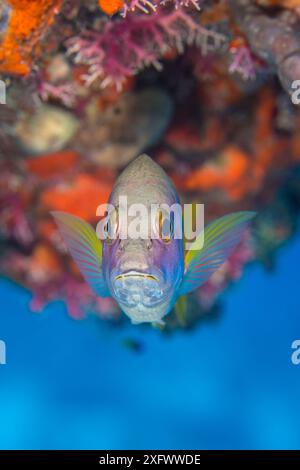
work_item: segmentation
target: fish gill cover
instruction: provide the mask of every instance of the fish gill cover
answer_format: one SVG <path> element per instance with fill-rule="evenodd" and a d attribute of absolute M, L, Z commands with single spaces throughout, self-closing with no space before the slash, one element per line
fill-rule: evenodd
<path fill-rule="evenodd" d="M 187 299 L 188 307 L 184 315 L 174 311 L 166 319 L 165 330 L 193 326 L 203 317 L 218 314 L 219 294 L 240 277 L 246 264 L 255 260 L 271 270 L 276 262 L 276 251 L 295 233 L 300 201 L 299 163 L 300 159 L 300 99 L 298 91 L 300 76 L 300 2 L 295 0 L 221 0 L 217 1 L 143 0 L 64 0 L 3 0 L 0 6 L 0 74 L 6 89 L 6 104 L 0 106 L 0 193 L 1 273 L 32 291 L 31 310 L 41 311 L 48 302 L 62 298 L 72 318 L 81 318 L 90 312 L 117 324 L 125 319 L 112 299 L 96 296 L 82 278 L 77 268 L 68 254 L 50 215 L 50 211 L 64 211 L 80 217 L 95 226 L 97 222 L 96 209 L 99 204 L 107 201 L 117 177 L 130 161 L 145 151 L 165 170 L 176 186 L 183 203 L 204 202 L 206 223 L 226 214 L 243 210 L 259 211 L 251 233 L 246 234 L 236 250 L 214 275 Z"/>

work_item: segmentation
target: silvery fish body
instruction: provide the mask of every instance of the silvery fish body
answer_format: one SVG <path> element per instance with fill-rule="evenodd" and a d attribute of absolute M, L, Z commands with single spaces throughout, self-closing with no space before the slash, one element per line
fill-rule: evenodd
<path fill-rule="evenodd" d="M 111 209 L 99 224 L 101 229 L 96 231 L 86 222 L 70 214 L 59 212 L 52 213 L 58 225 L 61 234 L 83 276 L 97 294 L 104 297 L 110 296 L 114 298 L 124 312 L 135 324 L 144 322 L 163 323 L 163 319 L 173 308 L 178 298 L 198 288 L 220 267 L 238 244 L 255 213 L 248 211 L 239 212 L 226 215 L 210 223 L 189 246 L 189 250 L 185 249 L 183 240 L 174 229 L 175 222 L 171 215 L 160 208 L 165 205 L 169 208 L 180 204 L 176 189 L 164 171 L 148 156 L 142 155 L 130 163 L 117 180 L 109 199 Z M 143 233 L 136 231 L 133 236 L 129 229 L 137 221 Z M 137 205 L 145 209 L 137 219 L 136 212 L 131 210 Z M 124 219 L 128 226 L 128 233 L 123 237 Z M 123 200 L 126 200 L 125 219 L 119 216 L 124 213 Z M 183 227 L 182 214 L 178 226 Z M 181 305 L 185 302 L 178 302 L 175 306 Z"/>
<path fill-rule="evenodd" d="M 182 279 L 184 270 L 183 245 L 182 239 L 172 239 L 166 243 L 160 238 L 151 238 L 151 231 L 156 232 L 153 226 L 157 219 L 151 219 L 151 206 L 165 204 L 170 207 L 174 204 L 179 204 L 179 197 L 173 184 L 162 168 L 146 155 L 142 155 L 136 159 L 125 169 L 116 182 L 109 200 L 110 204 L 117 208 L 120 198 L 126 196 L 129 208 L 134 204 L 142 204 L 147 210 L 147 219 L 140 222 L 148 225 L 149 231 L 147 239 L 136 239 L 116 240 L 110 244 L 103 242 L 103 270 L 104 276 L 111 293 L 123 310 L 135 323 L 146 322 L 159 322 L 172 308 L 177 298 L 178 289 Z M 132 220 L 133 216 L 128 215 L 129 224 Z"/>

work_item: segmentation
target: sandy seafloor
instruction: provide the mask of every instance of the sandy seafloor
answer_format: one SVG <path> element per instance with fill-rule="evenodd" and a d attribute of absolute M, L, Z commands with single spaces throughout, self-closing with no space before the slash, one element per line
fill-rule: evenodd
<path fill-rule="evenodd" d="M 266 273 L 260 265 L 254 264 L 247 268 L 242 279 L 223 296 L 224 310 L 218 320 L 201 322 L 193 331 L 180 331 L 166 337 L 154 329 L 129 326 L 114 328 L 91 317 L 84 321 L 74 321 L 68 317 L 61 303 L 52 304 L 41 314 L 33 314 L 27 309 L 31 294 L 3 278 L 0 283 L 0 338 L 7 343 L 7 364 L 0 366 L 0 449 L 164 449 L 196 449 L 300 448 L 300 367 L 291 363 L 291 343 L 300 337 L 300 286 L 299 282 L 300 238 L 299 234 L 278 255 L 277 267 L 274 273 Z M 124 347 L 123 342 L 127 337 L 143 342 L 142 352 L 138 353 Z"/>

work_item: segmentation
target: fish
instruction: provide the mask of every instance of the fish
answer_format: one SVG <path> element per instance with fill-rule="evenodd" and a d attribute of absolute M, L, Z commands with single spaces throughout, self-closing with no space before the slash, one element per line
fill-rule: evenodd
<path fill-rule="evenodd" d="M 155 145 L 168 127 L 173 115 L 174 107 L 172 100 L 168 93 L 156 87 L 150 87 L 136 92 L 126 92 L 114 103 L 99 112 L 99 96 L 95 97 L 89 112 L 76 136 L 76 150 L 86 155 L 87 159 L 101 166 L 116 169 L 124 169 L 131 161 L 142 153 L 145 148 Z M 130 120 L 130 128 L 127 126 Z"/>
<path fill-rule="evenodd" d="M 148 323 L 155 325 L 163 325 L 165 316 L 176 306 L 184 305 L 184 297 L 205 283 L 216 270 L 220 268 L 237 246 L 255 215 L 255 211 L 241 211 L 225 215 L 209 223 L 197 236 L 186 249 L 185 240 L 174 235 L 174 218 L 159 209 L 163 203 L 170 207 L 174 204 L 180 204 L 178 192 L 170 179 L 163 169 L 147 155 L 143 154 L 135 159 L 125 168 L 116 181 L 108 201 L 113 208 L 102 225 L 104 236 L 99 238 L 98 231 L 85 221 L 68 213 L 56 211 L 52 213 L 64 241 L 84 278 L 98 296 L 114 298 L 121 309 L 130 319 L 133 324 Z M 147 226 L 146 233 L 139 237 L 122 237 L 120 220 L 117 216 L 120 206 L 120 197 L 127 197 L 127 208 L 134 204 L 143 204 L 148 210 L 153 206 L 159 208 L 156 217 L 149 216 L 150 210 L 140 220 L 142 226 Z M 128 222 L 132 222 L 132 216 L 128 208 Z M 153 233 L 159 234 L 154 238 Z"/>

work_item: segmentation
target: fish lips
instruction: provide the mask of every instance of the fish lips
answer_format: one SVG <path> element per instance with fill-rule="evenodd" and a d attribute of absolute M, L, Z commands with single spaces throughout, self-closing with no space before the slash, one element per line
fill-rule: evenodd
<path fill-rule="evenodd" d="M 127 272 L 117 273 L 113 273 L 112 278 L 112 284 L 116 299 L 122 304 L 126 305 L 129 307 L 134 307 L 142 304 L 145 307 L 152 307 L 160 303 L 165 299 L 164 284 L 162 276 L 159 272 L 155 273 L 151 272 L 129 271 Z"/>

